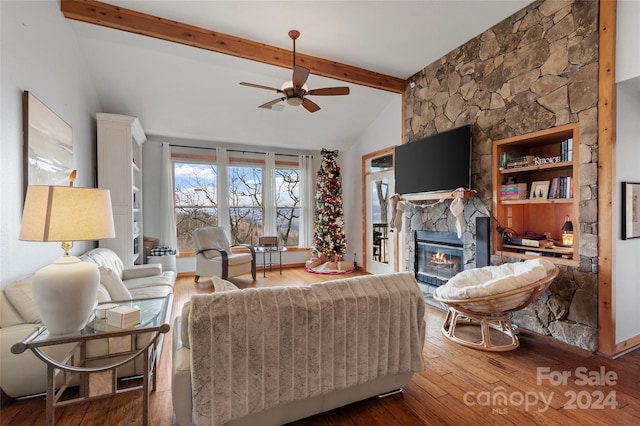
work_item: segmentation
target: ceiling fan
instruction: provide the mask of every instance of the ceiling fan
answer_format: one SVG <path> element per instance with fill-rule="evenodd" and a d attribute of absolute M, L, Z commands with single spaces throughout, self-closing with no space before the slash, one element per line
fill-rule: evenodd
<path fill-rule="evenodd" d="M 307 98 L 307 96 L 324 96 L 349 95 L 349 87 L 337 87 L 314 89 L 309 90 L 305 83 L 310 73 L 309 69 L 296 64 L 296 52 L 295 47 L 296 39 L 300 36 L 300 32 L 296 30 L 291 30 L 288 34 L 293 41 L 293 71 L 292 80 L 284 83 L 280 89 L 270 87 L 251 83 L 244 82 L 238 83 L 241 85 L 274 91 L 283 96 L 266 103 L 259 106 L 259 108 L 270 108 L 279 102 L 286 101 L 289 105 L 296 106 L 302 105 L 307 110 L 312 113 L 320 110 L 320 107 L 314 102 Z"/>

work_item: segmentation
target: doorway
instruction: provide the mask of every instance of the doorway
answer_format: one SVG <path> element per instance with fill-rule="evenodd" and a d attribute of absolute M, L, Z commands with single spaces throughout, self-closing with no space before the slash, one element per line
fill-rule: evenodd
<path fill-rule="evenodd" d="M 364 212 L 363 216 L 365 220 L 363 244 L 364 250 L 364 268 L 366 272 L 374 274 L 383 274 L 397 271 L 397 231 L 389 226 L 391 212 L 390 208 L 391 198 L 394 192 L 393 147 L 385 150 L 363 156 L 364 189 L 363 187 Z"/>

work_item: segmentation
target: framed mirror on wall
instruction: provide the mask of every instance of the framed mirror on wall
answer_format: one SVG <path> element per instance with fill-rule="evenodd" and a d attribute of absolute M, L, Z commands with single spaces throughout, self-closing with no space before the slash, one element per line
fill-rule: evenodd
<path fill-rule="evenodd" d="M 63 120 L 30 92 L 24 90 L 23 95 L 23 183 L 25 196 L 28 185 L 51 185 L 68 186 L 70 175 L 74 169 L 73 160 L 73 148 L 72 127 Z"/>
<path fill-rule="evenodd" d="M 630 182 L 622 182 L 621 198 L 622 214 L 621 223 L 622 239 L 640 238 L 640 183 Z"/>

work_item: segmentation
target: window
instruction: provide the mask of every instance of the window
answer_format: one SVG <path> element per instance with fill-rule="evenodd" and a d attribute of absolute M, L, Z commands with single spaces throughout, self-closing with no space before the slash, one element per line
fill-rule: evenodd
<path fill-rule="evenodd" d="M 276 187 L 276 209 L 277 215 L 276 220 L 278 236 L 283 245 L 297 245 L 299 241 L 299 231 L 301 202 L 300 195 L 300 170 L 296 169 L 276 169 L 275 173 Z"/>
<path fill-rule="evenodd" d="M 174 154 L 175 201 L 178 247 L 181 252 L 193 251 L 193 244 L 191 234 L 194 229 L 205 226 L 218 226 L 217 185 L 218 172 L 214 157 L 186 159 Z M 228 188 L 219 188 L 221 197 L 226 194 L 228 201 L 232 244 L 256 244 L 258 236 L 264 235 L 265 200 L 263 196 L 264 180 L 267 175 L 263 161 L 243 158 L 230 158 L 228 170 Z M 275 206 L 272 206 L 276 219 L 277 234 L 281 245 L 293 246 L 299 243 L 301 206 L 300 187 L 300 170 L 297 166 L 297 161 L 277 161 L 274 174 L 275 198 Z"/>
<path fill-rule="evenodd" d="M 193 244 L 191 234 L 194 229 L 206 226 L 217 226 L 217 211 L 216 192 L 217 170 L 215 165 L 178 162 L 174 162 L 174 184 L 176 220 L 178 247 L 179 251 L 193 251 Z"/>
<path fill-rule="evenodd" d="M 253 167 L 230 166 L 229 169 L 229 202 L 231 229 L 231 236 L 234 244 L 252 244 L 257 240 L 257 236 L 262 234 L 263 221 L 264 215 L 262 197 L 262 192 L 263 168 Z"/>

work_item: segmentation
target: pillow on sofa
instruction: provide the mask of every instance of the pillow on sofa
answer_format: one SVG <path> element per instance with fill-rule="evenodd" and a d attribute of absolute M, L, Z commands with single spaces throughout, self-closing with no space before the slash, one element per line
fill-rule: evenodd
<path fill-rule="evenodd" d="M 131 294 L 120 278 L 117 272 L 109 268 L 101 266 L 98 269 L 100 273 L 100 282 L 107 290 L 112 300 L 118 301 L 125 300 L 131 300 L 132 298 Z"/>
<path fill-rule="evenodd" d="M 239 288 L 229 281 L 220 278 L 212 275 L 211 279 L 215 290 L 215 292 L 229 291 L 234 290 L 238 290 Z"/>
<path fill-rule="evenodd" d="M 0 328 L 10 327 L 13 326 L 23 324 L 24 322 L 19 313 L 11 304 L 6 296 L 4 291 L 0 291 Z"/>
<path fill-rule="evenodd" d="M 96 297 L 98 304 L 100 304 L 111 301 L 111 297 L 108 291 L 104 285 L 100 283 L 98 290 L 97 297 Z"/>
<path fill-rule="evenodd" d="M 25 321 L 29 323 L 41 323 L 41 320 L 33 298 L 32 287 L 33 274 L 18 280 L 5 289 L 5 295 L 11 304 Z"/>

